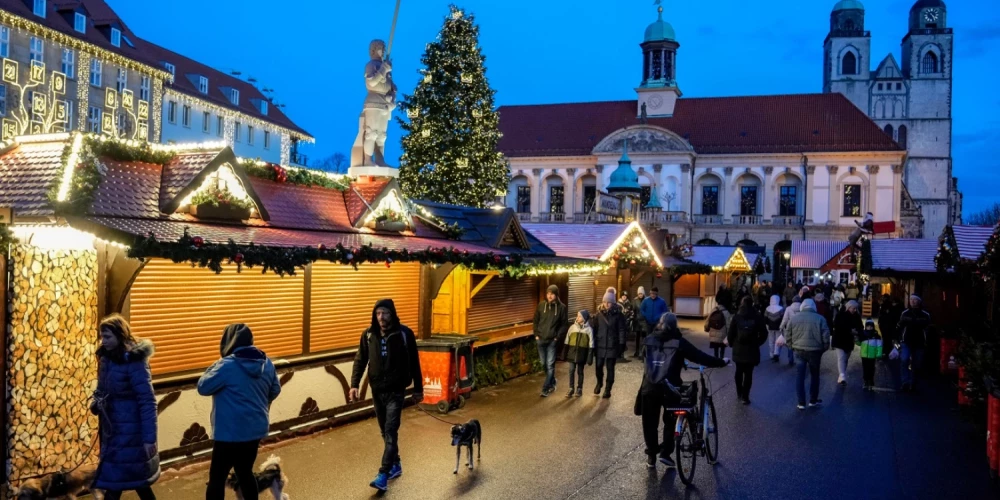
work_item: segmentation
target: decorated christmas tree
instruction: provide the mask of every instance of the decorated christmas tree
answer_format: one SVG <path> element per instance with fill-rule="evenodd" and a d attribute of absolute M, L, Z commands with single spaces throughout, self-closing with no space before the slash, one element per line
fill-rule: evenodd
<path fill-rule="evenodd" d="M 400 162 L 400 182 L 410 198 L 478 207 L 487 206 L 507 189 L 509 174 L 504 157 L 496 148 L 500 137 L 499 116 L 494 106 L 494 90 L 490 88 L 485 72 L 484 57 L 478 45 L 478 29 L 473 16 L 452 5 L 437 39 L 427 45 L 422 61 L 425 67 L 413 95 L 405 95 L 400 105 L 403 112 L 397 117 L 405 134 L 402 140 L 403 153 Z"/>

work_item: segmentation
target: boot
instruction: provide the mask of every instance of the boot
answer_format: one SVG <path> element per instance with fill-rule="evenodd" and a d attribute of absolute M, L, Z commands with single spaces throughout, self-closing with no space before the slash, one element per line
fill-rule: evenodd
<path fill-rule="evenodd" d="M 574 390 L 571 386 L 568 392 L 565 397 L 568 398 L 572 398 L 574 395 Z"/>
<path fill-rule="evenodd" d="M 575 393 L 576 397 L 582 397 L 582 386 L 579 387 L 578 386 Z"/>
<path fill-rule="evenodd" d="M 609 382 L 603 394 L 602 398 L 605 399 L 609 399 L 611 396 L 611 392 L 613 384 L 613 383 Z"/>
<path fill-rule="evenodd" d="M 597 395 L 599 395 L 600 394 L 603 387 L 603 384 L 600 382 L 598 382 L 594 390 L 594 394 Z"/>

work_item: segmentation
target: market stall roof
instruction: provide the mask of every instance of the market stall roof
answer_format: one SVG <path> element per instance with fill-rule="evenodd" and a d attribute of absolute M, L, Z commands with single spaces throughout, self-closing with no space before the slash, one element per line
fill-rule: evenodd
<path fill-rule="evenodd" d="M 982 226 L 954 225 L 952 228 L 960 258 L 967 260 L 976 260 L 985 252 L 987 243 L 994 230 L 993 227 Z"/>
<path fill-rule="evenodd" d="M 792 242 L 790 267 L 794 269 L 821 269 L 830 261 L 848 247 L 848 241 L 814 240 L 803 241 L 797 240 Z"/>
<path fill-rule="evenodd" d="M 532 234 L 526 232 L 512 208 L 475 208 L 413 199 L 413 203 L 417 208 L 417 216 L 427 213 L 441 220 L 447 225 L 456 225 L 463 230 L 460 241 L 481 243 L 494 248 L 529 253 L 533 255 L 546 255 L 553 256 L 557 253 Z"/>
<path fill-rule="evenodd" d="M 872 274 L 888 273 L 937 273 L 937 268 L 934 260 L 938 250 L 938 244 L 937 240 L 919 239 L 875 239 L 870 241 Z"/>
<path fill-rule="evenodd" d="M 653 244 L 637 222 L 626 224 L 592 224 L 528 223 L 522 225 L 528 233 L 536 237 L 559 256 L 601 260 L 607 262 L 611 257 L 613 252 L 631 233 L 636 232 L 652 255 L 655 262 L 662 267 L 663 261 Z"/>
<path fill-rule="evenodd" d="M 740 247 L 732 246 L 696 246 L 691 247 L 693 252 L 686 260 L 711 267 L 713 271 L 725 271 L 748 272 L 752 270 L 752 263 L 748 261 L 746 256 Z"/>

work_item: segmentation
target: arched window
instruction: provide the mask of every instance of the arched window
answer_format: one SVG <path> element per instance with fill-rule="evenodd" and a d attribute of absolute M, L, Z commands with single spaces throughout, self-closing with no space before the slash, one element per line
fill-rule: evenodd
<path fill-rule="evenodd" d="M 887 124 L 884 129 L 884 131 L 890 138 L 894 138 L 894 132 L 893 128 L 891 124 Z"/>
<path fill-rule="evenodd" d="M 921 72 L 924 74 L 931 74 L 938 73 L 938 58 L 936 54 L 932 51 L 928 51 L 923 57 L 922 62 L 922 68 Z"/>
<path fill-rule="evenodd" d="M 846 75 L 854 75 L 858 74 L 857 68 L 858 66 L 857 62 L 857 58 L 853 52 L 848 51 L 844 55 L 842 59 L 841 74 Z"/>
<path fill-rule="evenodd" d="M 898 129 L 898 137 L 897 142 L 902 148 L 907 148 L 907 127 L 904 125 L 900 125 Z"/>

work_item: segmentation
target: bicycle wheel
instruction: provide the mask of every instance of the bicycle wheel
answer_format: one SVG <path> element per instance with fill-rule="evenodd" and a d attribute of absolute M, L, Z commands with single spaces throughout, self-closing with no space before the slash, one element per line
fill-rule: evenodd
<path fill-rule="evenodd" d="M 700 446 L 689 418 L 684 418 L 682 425 L 680 434 L 675 437 L 675 451 L 676 463 L 678 474 L 683 484 L 691 486 L 696 466 L 698 453 Z"/>
<path fill-rule="evenodd" d="M 704 417 L 703 434 L 706 450 L 707 463 L 714 465 L 718 462 L 719 452 L 719 444 L 717 419 L 713 401 L 709 400 L 706 405 L 707 411 Z"/>

